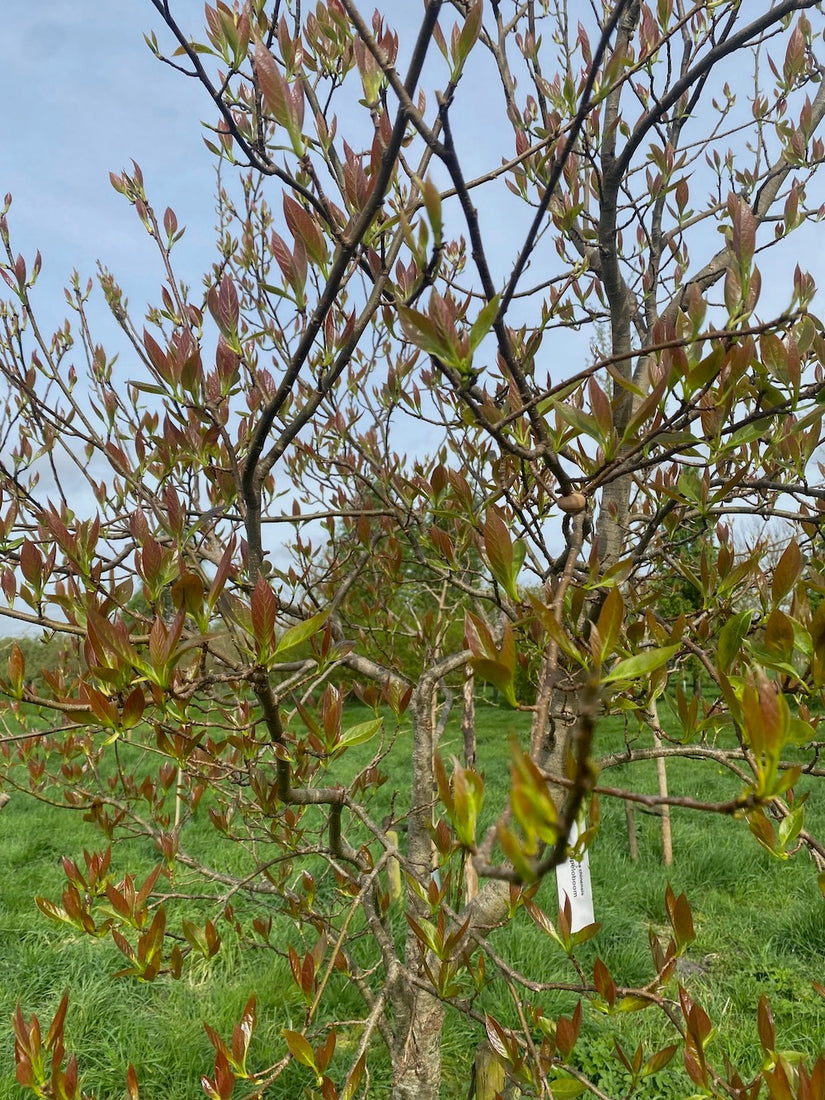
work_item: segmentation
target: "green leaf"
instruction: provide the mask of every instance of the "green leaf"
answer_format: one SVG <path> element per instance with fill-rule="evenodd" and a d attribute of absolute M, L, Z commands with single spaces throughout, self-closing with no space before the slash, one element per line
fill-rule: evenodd
<path fill-rule="evenodd" d="M 479 313 L 469 332 L 469 345 L 471 353 L 474 352 L 486 335 L 490 332 L 498 311 L 500 296 L 496 296 L 486 304 Z"/>
<path fill-rule="evenodd" d="M 551 1085 L 553 1097 L 559 1100 L 572 1100 L 586 1091 L 587 1086 L 581 1082 L 571 1077 L 562 1077 L 553 1080 Z"/>
<path fill-rule="evenodd" d="M 780 338 L 774 333 L 769 331 L 761 334 L 759 341 L 762 362 L 776 379 L 787 384 L 788 378 L 788 351 Z"/>
<path fill-rule="evenodd" d="M 192 947 L 200 954 L 207 958 L 210 956 L 209 947 L 207 943 L 205 933 L 195 924 L 183 918 L 181 927 L 185 938 Z"/>
<path fill-rule="evenodd" d="M 602 926 L 600 922 L 594 922 L 579 929 L 571 935 L 571 943 L 575 946 L 588 941 L 596 936 Z"/>
<path fill-rule="evenodd" d="M 315 634 L 325 623 L 328 617 L 328 612 L 324 611 L 317 614 L 285 631 L 283 635 L 278 639 L 275 652 L 279 654 L 302 644 Z"/>
<path fill-rule="evenodd" d="M 624 616 L 624 602 L 618 587 L 612 587 L 609 592 L 602 606 L 596 625 L 600 643 L 599 661 L 604 662 L 612 653 L 616 646 Z"/>
<path fill-rule="evenodd" d="M 804 824 L 804 805 L 800 804 L 795 807 L 787 816 L 780 821 L 778 831 L 780 845 L 783 849 L 787 849 L 797 838 Z"/>
<path fill-rule="evenodd" d="M 514 691 L 513 676 L 513 669 L 499 661 L 483 658 L 475 658 L 470 661 L 473 672 L 482 679 L 494 685 L 502 694 L 510 706 L 516 708 L 518 704 Z"/>
<path fill-rule="evenodd" d="M 569 637 L 564 629 L 556 619 L 552 609 L 546 605 L 533 593 L 528 591 L 526 595 L 539 622 L 549 636 L 566 655 L 582 666 L 586 663 L 584 656 L 576 643 Z M 822 635 L 825 637 L 825 630 Z"/>
<path fill-rule="evenodd" d="M 749 608 L 732 616 L 725 624 L 720 631 L 717 652 L 717 660 L 720 668 L 725 672 L 729 670 L 740 651 L 742 642 L 747 634 L 753 618 L 753 613 Z"/>
<path fill-rule="evenodd" d="M 469 9 L 456 46 L 452 79 L 456 77 L 460 69 L 464 64 L 480 33 L 482 20 L 482 0 L 474 0 Z"/>
<path fill-rule="evenodd" d="M 703 388 L 719 374 L 725 357 L 724 347 L 718 345 L 710 353 L 690 370 L 687 379 L 690 386 L 699 389 Z"/>
<path fill-rule="evenodd" d="M 764 421 L 760 420 L 744 426 L 731 434 L 724 444 L 723 452 L 730 451 L 759 439 L 766 433 Z"/>
<path fill-rule="evenodd" d="M 654 1075 L 662 1070 L 670 1061 L 678 1048 L 678 1044 L 672 1044 L 661 1049 L 653 1054 L 645 1063 L 641 1070 L 640 1077 L 645 1078 Z"/>
<path fill-rule="evenodd" d="M 430 224 L 432 228 L 435 241 L 439 242 L 442 237 L 442 217 L 441 198 L 438 189 L 429 175 L 423 182 L 419 181 L 419 185 Z"/>
<path fill-rule="evenodd" d="M 667 664 L 680 648 L 679 644 L 649 649 L 620 661 L 608 672 L 601 677 L 603 683 L 612 683 L 623 680 L 635 679 L 645 676 Z"/>
<path fill-rule="evenodd" d="M 760 645 L 748 639 L 746 645 L 749 656 L 761 665 L 779 672 L 795 680 L 799 677 L 799 671 L 789 662 L 777 657 L 775 653 Z"/>
<path fill-rule="evenodd" d="M 583 434 L 587 435 L 600 443 L 604 442 L 603 434 L 601 429 L 594 417 L 571 405 L 558 402 L 555 406 L 555 410 L 558 416 L 575 431 L 577 436 Z"/>
<path fill-rule="evenodd" d="M 437 929 L 431 922 L 423 918 L 419 922 L 409 914 L 406 914 L 406 918 L 409 924 L 419 941 L 437 956 L 439 955 L 439 945 Z"/>
<path fill-rule="evenodd" d="M 431 318 L 425 314 L 404 306 L 398 305 L 397 310 L 404 334 L 411 343 L 427 353 L 436 357 L 453 366 L 459 366 L 456 359 L 455 350 L 444 338 Z"/>
<path fill-rule="evenodd" d="M 160 396 L 166 396 L 168 391 L 161 386 L 141 381 L 129 380 L 126 385 L 133 387 L 139 391 Z"/>
<path fill-rule="evenodd" d="M 787 734 L 787 739 L 788 743 L 796 745 L 805 745 L 814 740 L 815 736 L 815 732 L 811 724 L 798 717 L 791 716 L 789 723 Z"/>
<path fill-rule="evenodd" d="M 517 577 L 526 552 L 526 547 L 512 542 L 506 523 L 496 509 L 489 509 L 483 529 L 485 550 L 488 562 L 494 577 L 514 602 L 518 601 Z"/>
<path fill-rule="evenodd" d="M 362 1078 L 364 1074 L 366 1062 L 366 1051 L 360 1057 L 352 1070 L 341 1095 L 341 1100 L 352 1100 L 359 1087 Z"/>
<path fill-rule="evenodd" d="M 778 855 L 776 837 L 773 826 L 760 807 L 747 815 L 748 822 L 750 831 L 761 845 L 774 856 Z"/>
<path fill-rule="evenodd" d="M 373 738 L 383 725 L 383 719 L 379 717 L 350 727 L 340 735 L 340 739 L 336 748 L 349 747 L 365 743 Z"/>
<path fill-rule="evenodd" d="M 455 757 L 451 783 L 449 785 L 452 792 L 452 812 L 450 816 L 461 843 L 466 847 L 472 849 L 475 844 L 476 828 L 478 817 L 484 801 L 484 782 L 478 774 L 471 770 L 463 768 Z"/>
<path fill-rule="evenodd" d="M 300 1063 L 317 1072 L 314 1052 L 309 1042 L 303 1034 L 288 1029 L 284 1029 L 283 1034 L 289 1049 L 294 1058 Z"/>

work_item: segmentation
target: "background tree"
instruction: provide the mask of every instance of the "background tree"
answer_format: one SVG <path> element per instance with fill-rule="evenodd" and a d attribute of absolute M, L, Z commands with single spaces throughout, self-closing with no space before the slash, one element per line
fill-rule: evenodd
<path fill-rule="evenodd" d="M 307 1006 L 303 1028 L 284 1032 L 284 1058 L 267 1068 L 247 1065 L 254 1001 L 228 1044 L 218 1037 L 208 1096 L 262 1095 L 294 1059 L 325 1097 L 357 1095 L 377 1042 L 391 1053 L 396 1098 L 438 1096 L 445 1013 L 475 1018 L 525 1094 L 571 1096 L 592 1086 L 575 1062 L 583 1011 L 658 1010 L 669 1022 L 699 1094 L 755 1095 L 759 1088 L 707 1053 L 711 1021 L 678 983 L 675 960 L 694 936 L 688 900 L 668 894 L 669 939 L 652 938 L 650 982 L 624 989 L 597 958 L 591 979 L 581 968 L 569 912 L 541 909 L 536 890 L 567 853 L 570 829 L 591 794 L 657 804 L 663 799 L 610 785 L 598 737 L 600 716 L 621 710 L 646 725 L 678 661 L 695 656 L 714 686 L 713 702 L 677 696 L 678 729 L 654 751 L 731 772 L 730 797 L 721 803 L 673 796 L 683 807 L 740 817 L 762 844 L 783 857 L 799 840 L 822 871 L 825 849 L 806 829 L 786 748 L 816 743 L 825 620 L 807 596 L 823 495 L 811 471 L 821 438 L 822 335 L 809 311 L 815 284 L 801 269 L 763 294 L 757 256 L 801 235 L 819 212 L 814 187 L 823 152 L 822 10 L 811 0 L 768 3 L 756 16 L 742 4 L 614 1 L 575 15 L 563 4 L 431 0 L 401 40 L 389 9 L 367 18 L 354 2 L 207 4 L 205 33 L 181 25 L 167 3 L 152 0 L 158 19 L 177 43 L 164 59 L 201 84 L 211 101 L 208 143 L 222 163 L 217 258 L 201 296 L 187 289 L 173 266 L 181 228 L 174 211 L 155 212 L 139 168 L 111 177 L 157 245 L 163 284 L 141 327 L 109 271 L 98 280 L 131 350 L 116 362 L 91 332 L 86 286 L 71 286 L 72 319 L 52 335 L 39 328 L 32 289 L 40 266 L 13 252 L 6 212 L 0 222 L 9 295 L 2 314 L 4 614 L 73 641 L 78 660 L 31 686 L 19 646 L 8 659 L 4 783 L 84 810 L 111 843 L 137 834 L 154 840 L 161 862 L 144 883 L 116 876 L 108 848 L 66 868 L 62 903 L 40 900 L 42 910 L 88 934 L 114 936 L 128 973 L 147 982 L 218 950 L 223 926 L 286 954 Z M 513 747 L 511 788 L 480 831 L 483 764 L 444 763 L 435 751 L 437 685 L 471 671 L 515 707 L 518 658 L 536 667 L 530 744 Z M 510 967 L 489 936 L 523 909 L 569 957 L 580 1008 L 550 1020 L 531 978 Z M 78 1096 L 75 1064 L 63 1060 L 63 1005 L 42 1052 L 37 1024 L 17 1015 L 18 1078 L 36 1091 Z M 658 598 L 680 537 L 699 528 L 715 532 L 700 554 L 701 612 L 669 616 Z M 794 532 L 774 568 L 734 555 L 732 525 L 740 513 L 779 514 Z M 771 1095 L 820 1096 L 825 1065 L 793 1067 L 776 1056 L 769 1006 L 757 1009 Z M 386 792 L 381 759 L 400 738 L 409 743 L 409 788 Z M 360 1017 L 342 1022 L 326 999 L 340 970 L 363 998 Z M 491 973 L 504 977 L 515 999 L 512 1019 L 495 1019 L 484 1006 Z M 226 841 L 226 859 L 211 867 L 196 852 L 205 819 Z M 671 1043 L 628 1067 L 632 1085 L 667 1064 Z M 608 352 L 591 365 L 577 332 L 609 330 Z M 353 722 L 344 702 L 353 682 L 377 712 Z M 213 894 L 214 914 L 193 920 L 192 893 Z M 460 878 L 469 863 L 481 886 L 467 903 Z M 405 871 L 401 898 L 386 883 L 395 863 Z M 271 931 L 279 915 L 292 922 L 288 944 Z M 352 1032 L 345 1061 L 332 1059 L 339 1035 Z M 756 75 L 748 94 L 734 93 L 751 65 Z M 623 763 L 650 757 L 629 743 Z"/>

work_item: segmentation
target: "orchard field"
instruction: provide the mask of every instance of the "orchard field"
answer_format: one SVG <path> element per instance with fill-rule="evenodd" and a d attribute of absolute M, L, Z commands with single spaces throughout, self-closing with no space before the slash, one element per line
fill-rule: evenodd
<path fill-rule="evenodd" d="M 252 1049 L 259 1063 L 276 1062 L 287 1053 L 281 1030 L 300 1028 L 307 1005 L 286 958 L 289 943 L 302 955 L 309 946 L 283 921 L 271 936 L 277 950 L 244 951 L 224 919 L 217 922 L 224 940 L 220 953 L 177 981 L 165 977 L 149 985 L 114 976 L 125 960 L 111 941 L 97 944 L 48 919 L 35 907 L 35 894 L 54 898 L 55 866 L 65 853 L 82 864 L 83 849 L 100 849 L 100 834 L 78 814 L 15 794 L 0 815 L 0 938 L 0 1013 L 8 1020 L 19 999 L 25 1012 L 51 1019 L 65 987 L 71 988 L 66 1039 L 83 1067 L 83 1086 L 102 1099 L 122 1096 L 122 1065 L 133 1062 L 148 1095 L 193 1100 L 203 1095 L 198 1079 L 211 1069 L 214 1053 L 202 1020 L 227 1039 L 253 990 L 257 991 L 259 1026 Z M 626 815 L 608 801 L 590 858 L 599 934 L 576 953 L 587 972 L 598 952 L 618 983 L 642 987 L 654 973 L 645 942 L 649 928 L 664 938 L 669 931 L 664 899 L 667 884 L 690 899 L 697 937 L 679 963 L 679 980 L 719 1024 L 710 1051 L 727 1055 L 745 1076 L 756 1074 L 757 1022 L 754 1007 L 763 993 L 771 1001 L 779 1050 L 817 1055 L 825 1042 L 825 999 L 812 988 L 810 974 L 821 974 L 825 951 L 825 913 L 813 866 L 804 858 L 782 861 L 765 852 L 741 822 L 672 809 L 674 864 L 663 866 L 660 817 L 650 812 L 637 813 L 638 861 L 629 859 Z M 618 1041 L 631 1061 L 640 1041 L 648 1054 L 671 1040 L 658 1018 L 649 1013 L 617 1014 L 586 1021 L 576 1053 L 580 1069 L 611 1097 L 625 1095 L 631 1079 L 613 1045 Z M 539 982 L 568 983 L 572 973 L 560 947 L 523 912 L 494 938 L 516 968 Z M 505 707 L 481 706 L 477 711 L 479 754 L 491 801 L 505 796 L 509 781 L 509 737 L 526 735 L 530 719 Z M 455 1015 L 447 1018 L 443 1100 L 464 1100 L 477 1044 L 485 1033 Z M 692 1090 L 676 1056 L 666 1070 L 641 1083 L 638 1096 L 656 1100 L 683 1100 Z M 375 797 L 398 787 L 407 768 L 408 734 L 402 734 L 385 762 L 388 781 Z M 671 795 L 699 795 L 690 761 L 670 760 L 667 767 Z M 150 841 L 131 842 L 128 868 L 140 880 L 159 860 Z M 306 1070 L 295 1064 L 266 1096 L 272 1100 L 293 1097 L 308 1083 Z M 625 743 L 625 724 L 609 718 L 598 729 L 599 752 L 621 751 Z M 512 1013 L 512 1002 L 502 979 L 492 976 L 487 1003 L 502 1021 Z M 550 989 L 535 996 L 549 1014 L 570 1013 L 577 1000 L 571 993 Z M 377 1051 L 368 1064 L 375 1096 L 387 1095 L 391 1075 L 385 1054 Z M 0 1094 L 17 1096 L 9 1030 L 2 1046 Z M 731 795 L 731 780 L 720 772 L 703 778 L 702 797 L 721 800 Z M 187 829 L 207 849 L 216 839 L 203 803 Z M 655 763 L 634 764 L 636 789 L 651 794 L 657 790 Z M 345 1019 L 353 995 L 342 979 L 331 998 L 331 1013 Z M 461 751 L 456 715 L 447 724 L 441 747 L 445 756 Z M 552 879 L 543 884 L 539 900 L 551 910 L 556 886 Z M 811 806 L 810 828 L 825 825 L 825 805 Z M 605 782 L 621 783 L 625 765 L 604 774 Z M 370 713 L 355 706 L 348 720 L 362 722 Z M 216 904 L 201 902 L 203 915 L 216 914 Z M 113 858 L 113 878 L 118 878 L 118 855 Z M 226 858 L 216 847 L 212 860 Z"/>

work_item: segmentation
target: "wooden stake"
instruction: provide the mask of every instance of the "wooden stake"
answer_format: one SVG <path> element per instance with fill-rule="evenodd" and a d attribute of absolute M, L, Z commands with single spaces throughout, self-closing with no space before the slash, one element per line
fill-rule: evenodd
<path fill-rule="evenodd" d="M 638 860 L 638 840 L 636 830 L 636 823 L 635 810 L 632 803 L 628 801 L 625 804 L 625 809 L 628 839 L 629 854 L 632 861 Z"/>
<path fill-rule="evenodd" d="M 468 664 L 465 671 L 465 678 L 462 688 L 463 705 L 461 726 L 462 730 L 465 768 L 474 768 L 476 757 L 476 736 L 474 694 L 474 676 L 471 668 Z M 464 861 L 465 900 L 469 903 L 476 895 L 478 891 L 478 876 L 469 854 Z"/>
<path fill-rule="evenodd" d="M 665 866 L 671 866 L 673 858 L 670 806 L 666 803 L 662 803 L 661 808 L 663 859 Z M 657 750 L 662 748 L 661 726 L 659 721 L 657 705 L 654 698 L 649 705 L 649 719 L 653 733 L 654 745 Z M 657 756 L 657 768 L 658 790 L 660 797 L 667 798 L 668 794 L 668 787 L 666 769 L 666 762 L 664 756 Z"/>
<path fill-rule="evenodd" d="M 491 1047 L 489 1041 L 485 1039 L 477 1046 L 474 1067 L 474 1084 L 469 1095 L 477 1100 L 493 1100 L 502 1093 L 505 1083 L 505 1072 L 503 1064 Z"/>
<path fill-rule="evenodd" d="M 670 811 L 670 806 L 662 803 L 661 810 L 663 857 L 665 866 L 670 866 L 673 861 L 672 837 Z M 668 789 L 665 758 L 660 756 L 657 760 L 657 772 L 659 792 L 660 796 L 667 797 Z M 654 734 L 654 743 L 658 749 L 661 745 L 661 741 L 658 734 Z"/>
<path fill-rule="evenodd" d="M 396 858 L 392 857 L 387 861 L 387 881 L 389 894 L 392 901 L 396 902 L 400 900 L 402 893 L 402 884 L 400 864 Z M 387 830 L 386 837 L 395 848 L 398 848 L 398 833 L 394 830 Z"/>

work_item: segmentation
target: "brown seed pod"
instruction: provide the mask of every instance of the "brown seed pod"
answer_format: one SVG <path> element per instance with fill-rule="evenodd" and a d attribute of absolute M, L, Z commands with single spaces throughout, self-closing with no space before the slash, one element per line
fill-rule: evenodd
<path fill-rule="evenodd" d="M 556 502 L 559 508 L 566 513 L 571 514 L 578 514 L 584 511 L 587 505 L 587 500 L 584 494 L 577 492 L 573 492 L 565 496 L 557 499 Z"/>

